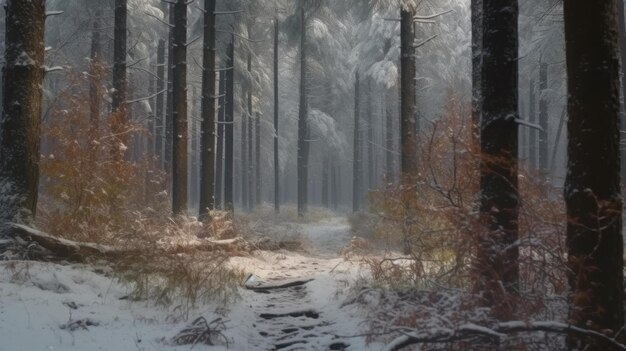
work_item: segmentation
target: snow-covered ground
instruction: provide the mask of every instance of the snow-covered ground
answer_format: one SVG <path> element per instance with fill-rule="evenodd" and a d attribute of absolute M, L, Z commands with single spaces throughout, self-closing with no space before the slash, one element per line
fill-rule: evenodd
<path fill-rule="evenodd" d="M 193 311 L 185 321 L 176 310 L 151 306 L 148 302 L 132 302 L 125 298 L 131 289 L 88 266 L 66 266 L 33 262 L 0 262 L 0 350 L 10 351 L 29 350 L 187 350 L 192 346 L 171 346 L 167 341 L 197 317 L 203 316 L 209 321 L 225 313 L 226 326 L 225 335 L 230 339 L 229 350 L 330 350 L 380 350 L 381 344 L 366 345 L 363 338 L 347 337 L 365 331 L 358 312 L 353 306 L 341 307 L 345 292 L 351 282 L 358 277 L 359 268 L 339 257 L 339 252 L 350 240 L 349 226 L 345 218 L 330 218 L 317 223 L 297 225 L 300 232 L 312 245 L 311 253 L 275 252 L 258 252 L 251 257 L 239 257 L 231 259 L 231 264 L 255 275 L 257 280 L 272 284 L 299 279 L 314 279 L 305 285 L 262 293 L 241 289 L 242 300 L 229 307 L 210 305 Z M 195 345 L 194 350 L 224 350 L 224 346 Z"/>

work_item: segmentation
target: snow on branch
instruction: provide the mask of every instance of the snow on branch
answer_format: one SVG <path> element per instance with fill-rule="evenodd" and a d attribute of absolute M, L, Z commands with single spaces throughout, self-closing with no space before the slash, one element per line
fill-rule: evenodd
<path fill-rule="evenodd" d="M 174 27 L 172 24 L 168 23 L 154 15 L 147 12 L 145 12 L 146 15 L 150 17 L 152 17 L 156 19 L 163 24 L 171 28 L 175 28 Z"/>
<path fill-rule="evenodd" d="M 423 46 L 429 42 L 433 40 L 438 36 L 436 35 L 434 35 L 424 40 L 423 41 L 413 45 L 414 48 L 418 48 L 422 46 Z"/>
<path fill-rule="evenodd" d="M 414 16 L 414 21 L 419 22 L 425 20 L 431 20 L 438 17 L 439 17 L 454 11 L 451 9 L 449 10 L 434 14 L 425 16 L 422 16 L 418 15 Z"/>
<path fill-rule="evenodd" d="M 508 322 L 499 323 L 491 327 L 486 327 L 470 323 L 459 326 L 455 329 L 447 328 L 440 328 L 421 331 L 416 331 L 406 332 L 389 343 L 385 349 L 387 351 L 397 351 L 409 346 L 419 344 L 452 342 L 479 337 L 499 340 L 510 334 L 522 332 L 526 333 L 543 332 L 563 334 L 572 334 L 583 337 L 592 338 L 613 349 L 626 351 L 626 345 L 620 343 L 614 339 L 602 333 L 559 322 L 553 321 L 526 322 L 522 321 L 512 321 Z"/>
<path fill-rule="evenodd" d="M 245 11 L 241 10 L 237 10 L 235 11 L 218 11 L 214 12 L 214 15 L 224 15 L 235 14 L 242 13 Z"/>
<path fill-rule="evenodd" d="M 243 36 L 231 31 L 220 30 L 216 30 L 216 32 L 224 33 L 234 35 L 234 36 L 247 41 L 255 43 L 259 43 L 265 41 L 263 40 L 254 40 Z"/>
<path fill-rule="evenodd" d="M 60 66 L 51 67 L 45 66 L 44 66 L 44 72 L 47 73 L 55 72 L 60 71 L 64 71 L 64 68 Z"/>
<path fill-rule="evenodd" d="M 190 41 L 185 44 L 184 46 L 188 46 L 187 47 L 192 45 L 194 43 L 202 37 L 200 36 L 198 36 L 196 37 Z"/>
<path fill-rule="evenodd" d="M 166 92 L 167 92 L 167 89 L 163 89 L 163 90 L 146 97 L 136 99 L 132 100 L 125 101 L 125 104 L 130 104 L 139 102 L 152 99 L 153 98 L 157 96 Z"/>
<path fill-rule="evenodd" d="M 45 15 L 46 17 L 50 17 L 60 15 L 64 13 L 64 11 L 47 11 Z"/>
<path fill-rule="evenodd" d="M 539 131 L 544 132 L 544 130 L 540 125 L 529 122 L 525 120 L 519 118 L 515 118 L 515 122 L 520 125 L 523 126 L 529 127 L 529 128 L 538 130 Z"/>

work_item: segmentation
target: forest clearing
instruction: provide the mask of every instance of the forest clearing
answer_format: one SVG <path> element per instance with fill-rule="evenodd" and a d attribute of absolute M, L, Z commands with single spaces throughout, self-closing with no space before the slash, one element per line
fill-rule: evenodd
<path fill-rule="evenodd" d="M 626 350 L 623 195 L 626 176 L 626 0 L 0 0 L 0 321 L 0 350 L 261 350 L 386 350 L 558 350 L 587 351 Z"/>

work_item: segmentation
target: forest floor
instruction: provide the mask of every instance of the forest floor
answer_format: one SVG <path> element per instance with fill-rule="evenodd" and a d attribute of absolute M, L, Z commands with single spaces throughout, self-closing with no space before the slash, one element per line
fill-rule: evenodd
<path fill-rule="evenodd" d="M 308 281 L 304 284 L 280 289 L 254 290 L 240 288 L 241 299 L 231 306 L 206 305 L 184 313 L 179 308 L 158 306 L 144 301 L 128 301 L 129 288 L 99 268 L 86 265 L 62 265 L 47 263 L 16 261 L 0 262 L 0 350 L 146 350 L 189 350 L 191 346 L 173 346 L 169 340 L 197 318 L 202 316 L 209 322 L 221 317 L 224 321 L 222 332 L 229 344 L 216 337 L 217 346 L 195 345 L 195 350 L 380 350 L 381 344 L 367 344 L 365 338 L 351 336 L 366 332 L 365 317 L 355 305 L 342 306 L 352 285 L 362 274 L 359 265 L 341 258 L 340 251 L 349 244 L 351 238 L 349 224 L 345 218 L 335 217 L 308 223 L 291 223 L 289 228 L 298 231 L 301 239 L 307 243 L 305 251 L 255 251 L 251 256 L 231 258 L 230 264 L 255 276 L 247 282 L 249 286 L 278 285 L 299 280 Z M 284 228 L 284 224 L 262 223 L 257 223 L 271 229 L 275 225 Z"/>

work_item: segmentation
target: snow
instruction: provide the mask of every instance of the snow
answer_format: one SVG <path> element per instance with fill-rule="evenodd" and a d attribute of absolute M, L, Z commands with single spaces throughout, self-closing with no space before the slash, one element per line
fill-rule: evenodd
<path fill-rule="evenodd" d="M 327 349 L 328 345 L 338 342 L 351 346 L 347 350 L 380 350 L 382 344 L 367 345 L 363 337 L 352 338 L 348 336 L 365 332 L 362 315 L 355 303 L 342 307 L 346 292 L 352 281 L 359 278 L 360 267 L 341 258 L 338 253 L 350 240 L 350 228 L 346 218 L 332 218 L 309 224 L 293 224 L 312 244 L 312 253 L 274 252 L 258 251 L 251 256 L 231 258 L 230 264 L 253 274 L 258 281 L 270 283 L 283 282 L 292 279 L 313 279 L 300 288 L 280 290 L 274 293 L 264 294 L 241 288 L 241 300 L 230 306 L 206 305 L 191 312 L 185 321 L 175 306 L 165 307 L 155 306 L 145 301 L 130 301 L 127 296 L 133 288 L 118 281 L 108 270 L 87 265 L 66 265 L 21 261 L 0 261 L 0 329 L 0 351 L 31 350 L 188 350 L 191 346 L 172 346 L 167 341 L 198 317 L 205 317 L 208 321 L 222 316 L 226 322 L 225 336 L 230 340 L 229 350 L 267 350 L 273 348 L 279 337 L 263 337 L 261 333 L 274 333 L 278 330 L 298 329 L 283 337 L 294 338 L 304 350 Z M 307 310 L 319 318 L 302 315 L 263 319 L 262 313 L 286 314 Z M 224 350 L 225 346 L 195 345 L 196 350 Z"/>

